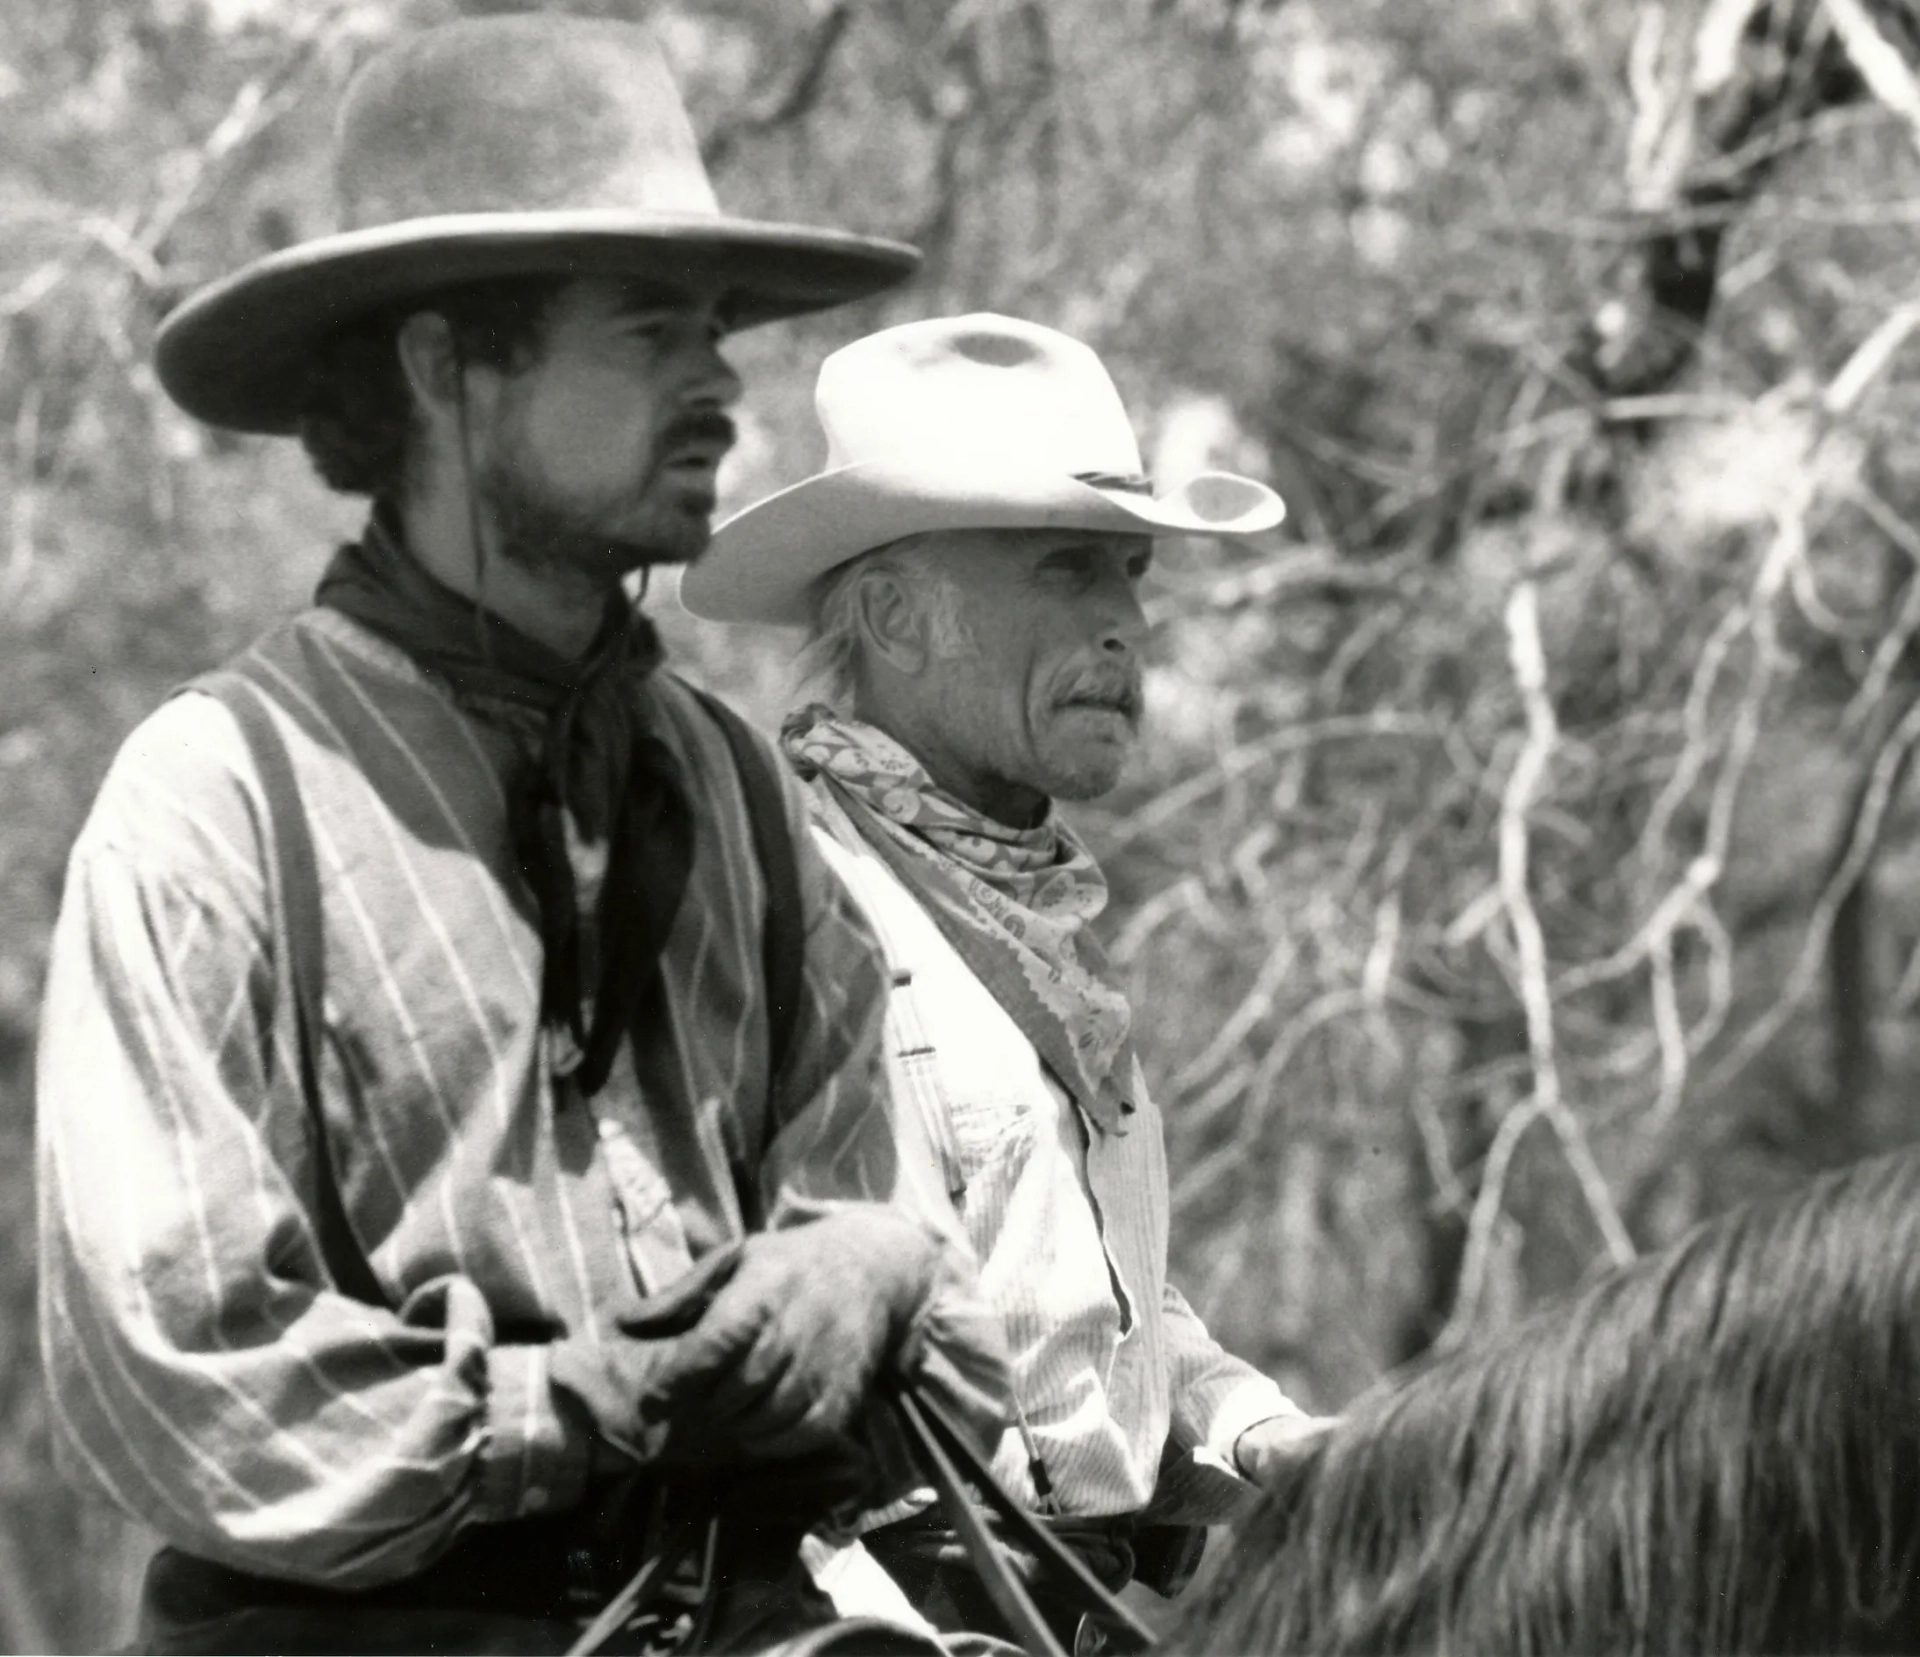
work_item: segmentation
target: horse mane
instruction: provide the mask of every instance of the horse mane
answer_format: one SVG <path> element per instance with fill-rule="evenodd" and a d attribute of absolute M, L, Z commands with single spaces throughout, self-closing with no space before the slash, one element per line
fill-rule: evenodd
<path fill-rule="evenodd" d="M 1737 1208 L 1499 1336 L 1374 1389 L 1265 1497 L 1167 1642 L 1180 1653 L 1635 1653 L 1920 1650 L 1920 1297 L 1920 1154 L 1907 1152 L 1859 1164 L 1786 1195 Z"/>

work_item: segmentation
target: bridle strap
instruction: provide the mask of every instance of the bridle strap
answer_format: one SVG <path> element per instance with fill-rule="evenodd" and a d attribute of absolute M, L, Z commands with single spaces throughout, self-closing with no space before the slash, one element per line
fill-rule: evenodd
<path fill-rule="evenodd" d="M 674 1570 L 691 1555 L 702 1540 L 699 1527 L 685 1525 L 668 1529 L 661 1539 L 661 1545 L 567 1649 L 566 1657 L 590 1657 L 631 1619 L 651 1603 Z M 705 1540 L 711 1550 L 712 1528 L 718 1520 L 709 1520 Z"/>
<path fill-rule="evenodd" d="M 973 1499 L 923 1409 L 922 1402 L 904 1390 L 892 1402 L 898 1420 L 933 1483 L 949 1521 L 966 1550 L 992 1601 L 1031 1657 L 1067 1657 L 1026 1588 L 993 1537 L 983 1512 Z"/>
<path fill-rule="evenodd" d="M 888 1400 L 931 1477 L 948 1518 L 994 1602 L 1033 1657 L 1066 1657 L 993 1531 L 968 1482 L 978 1488 L 988 1507 L 1018 1542 L 1030 1550 L 1079 1609 L 1116 1636 L 1115 1649 L 1146 1652 L 1158 1645 L 1153 1633 L 1093 1575 L 1082 1560 L 1012 1496 L 945 1409 L 924 1387 L 909 1382 L 899 1384 Z"/>
<path fill-rule="evenodd" d="M 1030 1657 L 1067 1657 L 990 1524 L 989 1511 L 1051 1574 L 1069 1599 L 1107 1630 L 1114 1650 L 1150 1653 L 1158 1644 L 1153 1634 L 1080 1560 L 1008 1491 L 945 1408 L 924 1386 L 905 1380 L 885 1385 L 885 1399 L 937 1492 L 943 1508 L 990 1597 Z M 682 1526 L 663 1535 L 661 1546 L 568 1649 L 567 1657 L 589 1657 L 656 1596 L 673 1570 L 704 1541 L 711 1552 L 711 1529 L 703 1540 L 697 1527 Z"/>

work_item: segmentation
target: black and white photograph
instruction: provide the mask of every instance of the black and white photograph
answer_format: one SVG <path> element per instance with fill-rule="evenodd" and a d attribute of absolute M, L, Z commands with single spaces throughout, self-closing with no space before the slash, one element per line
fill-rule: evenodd
<path fill-rule="evenodd" d="M 1894 0 L 0 0 L 0 1653 L 601 1653 L 651 1657 L 1642 1657 L 1920 1652 L 1920 4 Z"/>

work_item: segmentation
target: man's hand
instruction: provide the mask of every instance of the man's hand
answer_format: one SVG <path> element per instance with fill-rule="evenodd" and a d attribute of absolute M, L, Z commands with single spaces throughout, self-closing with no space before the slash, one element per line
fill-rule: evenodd
<path fill-rule="evenodd" d="M 555 1343 L 547 1350 L 551 1381 L 565 1408 L 578 1413 L 594 1434 L 596 1472 L 609 1470 L 606 1446 L 615 1452 L 611 1466 L 654 1460 L 662 1432 L 643 1414 L 642 1403 L 674 1353 L 677 1339 L 695 1326 L 718 1292 L 740 1266 L 742 1247 L 736 1244 L 714 1251 L 664 1291 L 645 1300 L 636 1316 L 624 1321 L 618 1334 L 599 1342 L 581 1337 Z"/>
<path fill-rule="evenodd" d="M 668 1461 L 732 1462 L 794 1458 L 842 1448 L 883 1364 L 912 1365 L 920 1319 L 938 1276 L 940 1243 L 933 1232 L 890 1208 L 862 1204 L 790 1229 L 748 1238 L 730 1278 L 649 1378 L 640 1411 L 664 1429 L 662 1457 Z"/>
<path fill-rule="evenodd" d="M 1246 1428 L 1235 1441 L 1233 1459 L 1237 1470 L 1247 1479 L 1264 1488 L 1271 1486 L 1289 1467 L 1305 1456 L 1320 1437 L 1340 1424 L 1341 1418 L 1289 1414 L 1271 1417 Z"/>
<path fill-rule="evenodd" d="M 918 1484 L 922 1472 L 872 1391 L 883 1369 L 922 1379 L 988 1450 L 1004 1425 L 1006 1378 L 997 1320 L 963 1296 L 935 1299 L 936 1285 L 951 1286 L 954 1265 L 934 1233 L 895 1211 L 861 1204 L 782 1232 L 756 1235 L 704 1259 L 691 1273 L 648 1301 L 610 1340 L 556 1342 L 550 1360 L 555 1390 L 590 1421 L 607 1454 L 652 1466 L 731 1469 L 736 1493 L 750 1489 L 757 1510 L 814 1516 L 842 1503 L 874 1506 Z"/>

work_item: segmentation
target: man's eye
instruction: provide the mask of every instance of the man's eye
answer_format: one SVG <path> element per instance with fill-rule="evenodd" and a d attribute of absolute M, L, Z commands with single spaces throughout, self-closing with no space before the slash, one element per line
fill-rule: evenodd
<path fill-rule="evenodd" d="M 1048 560 L 1047 570 L 1054 578 L 1072 586 L 1085 586 L 1094 579 L 1095 570 L 1091 561 L 1081 557 L 1063 556 Z"/>

